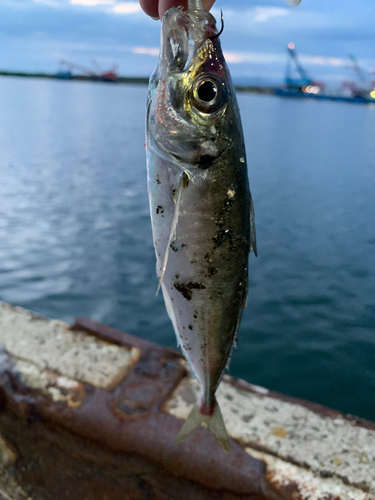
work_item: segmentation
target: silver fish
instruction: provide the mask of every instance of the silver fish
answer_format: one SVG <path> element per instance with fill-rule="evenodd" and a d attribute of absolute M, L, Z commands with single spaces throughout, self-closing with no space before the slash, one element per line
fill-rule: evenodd
<path fill-rule="evenodd" d="M 248 254 L 252 248 L 256 255 L 256 240 L 253 205 L 248 183 L 245 148 L 240 116 L 229 72 L 220 45 L 215 20 L 211 14 L 203 10 L 200 0 L 190 0 L 188 11 L 173 7 L 163 16 L 160 54 L 156 70 L 150 80 L 148 96 L 146 145 L 148 161 L 148 186 L 153 236 L 157 261 L 157 271 L 167 310 L 175 331 L 178 342 L 201 389 L 201 397 L 181 429 L 176 442 L 181 441 L 204 422 L 225 450 L 229 451 L 229 440 L 215 394 L 225 368 L 228 364 L 247 296 L 248 280 Z"/>

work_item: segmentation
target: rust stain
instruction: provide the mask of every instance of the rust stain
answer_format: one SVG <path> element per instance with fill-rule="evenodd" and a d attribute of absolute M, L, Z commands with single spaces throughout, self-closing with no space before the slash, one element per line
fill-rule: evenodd
<path fill-rule="evenodd" d="M 12 444 L 8 442 L 0 435 L 0 462 L 5 466 L 12 465 L 16 462 L 18 455 L 18 454 L 15 448 Z"/>
<path fill-rule="evenodd" d="M 33 485 L 44 484 L 52 498 L 65 498 L 67 490 L 71 500 L 86 498 L 103 498 L 105 491 L 110 500 L 123 500 L 125 490 L 129 499 L 182 500 L 208 500 L 212 498 L 226 500 L 266 499 L 265 488 L 264 463 L 248 455 L 240 445 L 233 441 L 231 455 L 219 452 L 212 436 L 203 428 L 188 440 L 177 446 L 175 440 L 182 424 L 180 420 L 162 411 L 162 406 L 186 374 L 181 355 L 174 350 L 148 342 L 87 319 L 78 319 L 73 328 L 113 343 L 139 349 L 141 354 L 131 370 L 111 391 L 84 383 L 84 396 L 78 406 L 81 394 L 72 397 L 70 406 L 67 401 L 55 400 L 41 391 L 27 386 L 11 370 L 3 369 L 7 364 L 0 364 L 0 401 L 4 401 L 4 408 L 0 415 L 0 430 L 20 451 L 21 458 L 35 456 L 31 461 L 39 466 L 29 468 L 29 462 L 23 464 L 25 471 L 19 475 L 22 484 Z M 105 472 L 108 461 L 106 454 L 110 453 L 111 472 L 126 456 L 126 464 L 117 469 L 117 477 Z M 85 475 L 90 470 L 89 481 L 80 480 L 72 486 L 72 477 L 77 477 L 77 471 Z M 92 492 L 92 485 L 98 476 L 102 477 L 100 491 Z M 140 483 L 134 483 L 131 463 L 135 464 Z M 168 494 L 172 484 L 174 493 Z M 47 464 L 55 464 L 52 469 Z"/>
<path fill-rule="evenodd" d="M 287 432 L 283 427 L 279 426 L 275 426 L 271 428 L 271 432 L 270 430 L 271 435 L 282 438 L 285 438 L 287 434 Z"/>
<path fill-rule="evenodd" d="M 108 342 L 137 349 L 139 353 L 130 370 L 110 388 L 102 388 L 86 383 L 71 391 L 58 388 L 66 400 L 54 400 L 40 390 L 29 387 L 19 379 L 10 362 L 0 362 L 0 431 L 3 438 L 17 453 L 15 460 L 17 480 L 34 490 L 48 492 L 49 498 L 91 499 L 124 500 L 124 491 L 128 500 L 191 500 L 302 500 L 301 493 L 296 482 L 280 484 L 262 459 L 253 457 L 244 451 L 245 443 L 231 442 L 231 454 L 226 454 L 217 447 L 214 439 L 203 427 L 180 445 L 175 445 L 175 438 L 182 425 L 182 421 L 163 411 L 165 403 L 186 375 L 182 356 L 174 350 L 154 344 L 84 318 L 78 318 L 72 329 L 86 332 Z M 274 426 L 271 432 L 276 437 L 285 438 L 288 432 L 282 427 Z M 233 380 L 233 385 L 240 384 L 242 390 L 252 390 L 239 381 Z M 254 450 L 261 445 L 253 443 Z"/>
<path fill-rule="evenodd" d="M 266 474 L 267 479 L 269 482 L 269 486 L 272 491 L 283 499 L 288 500 L 309 500 L 304 498 L 303 498 L 300 492 L 299 485 L 294 481 L 287 481 L 281 482 L 275 478 L 273 471 L 267 471 Z"/>

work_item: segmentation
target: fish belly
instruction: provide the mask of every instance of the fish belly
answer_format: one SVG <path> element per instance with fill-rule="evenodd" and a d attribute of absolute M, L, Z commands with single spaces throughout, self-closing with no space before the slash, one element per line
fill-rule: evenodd
<path fill-rule="evenodd" d="M 166 252 L 168 252 L 168 261 L 161 285 L 167 309 L 179 343 L 202 390 L 202 400 L 205 405 L 210 405 L 231 351 L 237 329 L 247 295 L 247 265 L 249 249 L 249 236 L 248 217 L 242 214 L 249 212 L 247 204 L 248 177 L 235 169 L 214 168 L 209 171 L 194 171 L 187 169 L 190 179 L 186 187 L 182 187 L 177 228 L 168 246 L 173 218 L 175 213 L 179 182 L 184 171 L 183 166 L 156 154 L 148 154 L 148 184 L 153 236 L 157 261 L 157 273 L 160 279 Z"/>

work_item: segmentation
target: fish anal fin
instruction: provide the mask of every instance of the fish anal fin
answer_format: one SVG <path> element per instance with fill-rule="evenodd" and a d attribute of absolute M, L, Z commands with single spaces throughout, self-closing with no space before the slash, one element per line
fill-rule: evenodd
<path fill-rule="evenodd" d="M 183 425 L 176 439 L 176 443 L 180 443 L 192 433 L 195 429 L 199 427 L 204 423 L 205 423 L 208 429 L 213 435 L 224 451 L 229 452 L 230 450 L 230 442 L 220 408 L 215 399 L 214 402 L 214 410 L 212 415 L 205 415 L 200 412 L 198 405 L 194 406 Z"/>

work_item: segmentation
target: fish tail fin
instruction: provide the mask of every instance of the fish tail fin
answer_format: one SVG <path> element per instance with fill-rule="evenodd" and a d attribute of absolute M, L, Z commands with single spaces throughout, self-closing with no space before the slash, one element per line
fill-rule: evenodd
<path fill-rule="evenodd" d="M 195 405 L 188 416 L 179 433 L 176 440 L 176 443 L 180 443 L 193 432 L 196 428 L 200 427 L 202 423 L 206 424 L 208 429 L 214 436 L 217 441 L 226 452 L 230 452 L 230 442 L 220 408 L 215 398 L 209 411 L 202 405 L 199 407 Z"/>
<path fill-rule="evenodd" d="M 230 452 L 230 444 L 228 435 L 223 418 L 220 408 L 215 398 L 214 403 L 215 401 L 215 406 L 214 411 L 211 417 L 209 417 L 208 428 L 214 436 L 220 445 L 226 452 Z"/>

